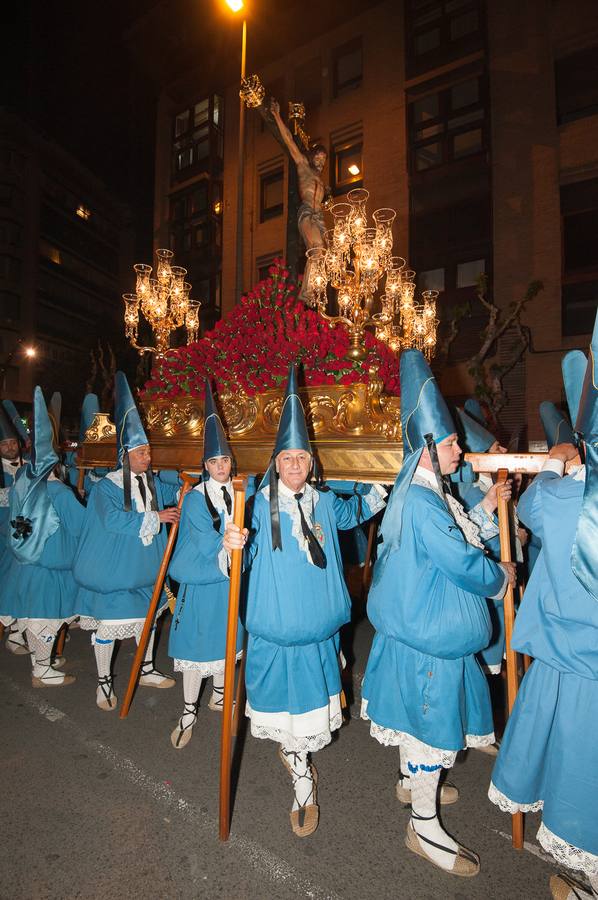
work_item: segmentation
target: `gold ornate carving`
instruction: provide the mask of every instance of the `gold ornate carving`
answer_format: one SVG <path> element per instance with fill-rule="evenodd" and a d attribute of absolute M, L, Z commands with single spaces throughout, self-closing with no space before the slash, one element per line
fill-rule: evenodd
<path fill-rule="evenodd" d="M 96 414 L 92 423 L 85 433 L 85 442 L 98 442 L 108 440 L 115 440 L 116 436 L 116 432 L 114 424 L 110 420 L 108 414 L 100 412 Z"/>
<path fill-rule="evenodd" d="M 382 382 L 375 371 L 371 371 L 369 384 L 333 385 L 299 389 L 314 438 L 314 447 L 327 477 L 393 482 L 402 460 L 399 398 L 384 395 Z M 240 471 L 263 472 L 268 465 L 282 408 L 283 392 L 268 391 L 251 398 L 241 391 L 220 396 L 221 415 Z M 197 399 L 182 398 L 172 401 L 158 400 L 142 403 L 155 468 L 196 469 L 201 455 L 201 438 L 203 430 L 203 403 Z M 101 426 L 90 428 L 82 449 L 83 465 L 112 465 L 115 457 L 115 430 L 105 414 L 100 414 Z"/>

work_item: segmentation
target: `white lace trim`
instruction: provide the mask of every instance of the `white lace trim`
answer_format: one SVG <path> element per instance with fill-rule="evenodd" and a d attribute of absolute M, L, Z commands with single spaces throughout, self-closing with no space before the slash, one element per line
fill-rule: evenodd
<path fill-rule="evenodd" d="M 499 534 L 499 529 L 494 515 L 487 512 L 483 506 L 483 501 L 478 502 L 467 514 L 471 521 L 475 523 L 479 529 L 480 536 L 483 541 L 487 541 Z"/>
<path fill-rule="evenodd" d="M 37 637 L 47 641 L 54 640 L 63 623 L 69 624 L 77 617 L 74 616 L 64 619 L 23 618 L 18 620 L 19 630 L 24 632 L 25 628 Z"/>
<path fill-rule="evenodd" d="M 542 821 L 537 835 L 537 839 L 543 849 L 547 852 L 559 863 L 571 869 L 584 872 L 586 876 L 593 879 L 598 876 L 598 856 L 571 845 L 550 831 Z"/>
<path fill-rule="evenodd" d="M 295 737 L 282 730 L 262 726 L 251 723 L 251 730 L 252 736 L 261 739 L 267 739 L 275 741 L 281 744 L 287 751 L 300 752 L 316 752 L 322 749 L 330 743 L 332 738 L 331 733 L 341 727 L 342 723 L 342 713 L 330 722 L 330 730 L 313 736 L 299 737 Z"/>
<path fill-rule="evenodd" d="M 482 669 L 486 674 L 495 675 L 500 675 L 502 668 L 502 663 L 497 664 L 482 664 Z"/>
<path fill-rule="evenodd" d="M 413 476 L 412 483 L 432 490 L 440 496 L 444 498 L 450 510 L 466 541 L 470 544 L 480 549 L 484 549 L 484 545 L 480 539 L 479 527 L 469 518 L 462 505 L 451 495 L 446 493 L 442 494 L 438 485 L 434 474 L 428 470 L 418 466 Z"/>
<path fill-rule="evenodd" d="M 408 733 L 380 726 L 370 720 L 367 712 L 368 700 L 362 699 L 360 718 L 371 722 L 370 731 L 371 736 L 384 746 L 400 746 L 405 758 L 415 762 L 420 762 L 426 765 L 439 765 L 445 768 L 450 768 L 454 765 L 458 752 L 434 747 L 423 742 Z M 493 732 L 485 735 L 466 735 L 464 739 L 464 749 L 485 746 L 495 743 L 495 736 Z"/>
<path fill-rule="evenodd" d="M 488 795 L 489 800 L 500 808 L 504 812 L 512 814 L 519 812 L 535 812 L 540 811 L 543 807 L 543 800 L 539 800 L 528 804 L 523 804 L 513 801 L 496 788 L 492 781 L 489 786 Z"/>
<path fill-rule="evenodd" d="M 278 487 L 278 502 L 280 511 L 288 515 L 292 523 L 292 535 L 296 540 L 300 550 L 304 553 L 308 562 L 313 565 L 307 541 L 303 535 L 301 527 L 301 521 L 297 501 L 291 491 L 279 480 Z M 320 500 L 319 493 L 306 482 L 303 489 L 303 495 L 300 502 L 308 526 L 313 529 L 312 511 Z M 270 491 L 270 484 L 261 489 L 265 498 L 269 503 Z M 271 477 L 276 477 L 273 473 Z"/>
<path fill-rule="evenodd" d="M 146 511 L 139 531 L 139 537 L 145 547 L 151 545 L 153 538 L 160 530 L 160 523 L 159 516 L 157 511 Z"/>
<path fill-rule="evenodd" d="M 225 660 L 217 660 L 205 662 L 199 662 L 174 658 L 173 660 L 174 666 L 174 671 L 178 672 L 191 671 L 198 671 L 202 678 L 224 673 L 225 669 Z M 243 657 L 243 651 L 239 651 L 234 659 L 238 662 Z"/>
<path fill-rule="evenodd" d="M 140 637 L 146 619 L 112 620 L 98 620 L 92 617 L 80 616 L 80 628 L 83 630 L 89 630 L 96 631 L 96 636 L 102 639 L 125 639 L 133 637 Z M 159 608 L 156 614 L 156 620 L 168 607 L 168 601 L 164 605 Z"/>
<path fill-rule="evenodd" d="M 9 627 L 12 623 L 16 621 L 17 620 L 13 617 L 8 615 L 0 615 L 0 624 L 2 624 L 5 628 Z"/>
<path fill-rule="evenodd" d="M 4 487 L 0 489 L 0 508 L 5 508 L 9 507 L 9 501 L 10 487 Z"/>
<path fill-rule="evenodd" d="M 362 498 L 369 508 L 372 515 L 375 514 L 386 506 L 386 501 L 380 491 L 383 490 L 379 485 L 374 484 L 368 494 L 362 495 Z"/>
<path fill-rule="evenodd" d="M 254 737 L 273 740 L 280 743 L 288 750 L 314 752 L 321 749 L 331 741 L 331 733 L 342 726 L 342 712 L 339 694 L 330 697 L 328 705 L 300 714 L 293 714 L 288 712 L 270 713 L 253 710 L 247 700 L 246 707 L 246 714 L 251 720 L 251 732 Z"/>

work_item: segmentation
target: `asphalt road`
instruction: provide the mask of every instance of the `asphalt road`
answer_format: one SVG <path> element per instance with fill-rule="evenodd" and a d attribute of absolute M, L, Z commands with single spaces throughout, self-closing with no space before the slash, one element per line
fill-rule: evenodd
<path fill-rule="evenodd" d="M 446 809 L 443 818 L 446 829 L 481 856 L 483 870 L 476 879 L 459 879 L 442 873 L 409 852 L 403 842 L 410 811 L 395 799 L 397 752 L 370 739 L 368 725 L 358 719 L 359 685 L 371 639 L 370 624 L 362 621 L 354 633 L 352 720 L 343 727 L 336 740 L 316 756 L 319 774 L 320 825 L 314 836 L 300 840 L 291 833 L 288 814 L 292 800 L 291 781 L 277 758 L 275 744 L 245 736 L 230 841 L 224 845 L 218 841 L 218 767 L 220 716 L 207 708 L 209 690 L 205 690 L 192 741 L 182 752 L 173 750 L 169 737 L 182 707 L 182 684 L 170 690 L 139 689 L 126 721 L 95 706 L 95 665 L 88 634 L 74 629 L 66 646 L 67 670 L 77 676 L 77 683 L 62 689 L 32 690 L 29 659 L 0 649 L 0 730 L 2 822 L 0 845 L 0 897 L 4 900 L 114 900 L 187 900 L 193 898 L 295 898 L 365 900 L 444 898 L 482 900 L 549 898 L 548 878 L 556 869 L 535 842 L 538 816 L 526 817 L 526 849 L 517 853 L 510 847 L 510 819 L 485 799 L 493 760 L 481 752 L 469 751 L 450 774 L 462 793 L 458 803 Z M 115 665 L 117 694 L 123 694 L 133 656 L 134 641 L 122 643 Z M 158 666 L 168 672 L 167 623 L 158 643 Z"/>

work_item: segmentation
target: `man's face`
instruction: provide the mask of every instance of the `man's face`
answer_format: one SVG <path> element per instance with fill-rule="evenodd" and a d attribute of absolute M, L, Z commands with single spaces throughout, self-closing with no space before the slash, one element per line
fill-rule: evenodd
<path fill-rule="evenodd" d="M 457 434 L 455 433 L 443 439 L 437 446 L 437 451 L 440 469 L 442 475 L 452 474 L 457 470 L 462 451 L 458 443 Z"/>
<path fill-rule="evenodd" d="M 228 482 L 230 478 L 232 463 L 231 458 L 227 456 L 223 456 L 219 457 L 213 457 L 205 461 L 205 466 L 210 476 L 219 483 L 224 484 Z"/>
<path fill-rule="evenodd" d="M 278 454 L 275 461 L 277 471 L 283 484 L 295 493 L 298 493 L 302 491 L 308 476 L 311 466 L 312 458 L 310 454 L 303 450 L 285 450 Z"/>
<path fill-rule="evenodd" d="M 322 172 L 326 164 L 327 159 L 327 155 L 325 151 L 318 151 L 313 155 L 312 160 L 312 165 L 315 170 L 319 172 Z"/>
<path fill-rule="evenodd" d="M 146 444 L 129 451 L 129 460 L 131 472 L 135 474 L 141 474 L 148 471 L 151 464 L 151 453 L 149 445 Z"/>
<path fill-rule="evenodd" d="M 3 458 L 13 462 L 17 460 L 19 455 L 19 448 L 18 441 L 15 439 L 10 438 L 0 441 L 0 456 Z"/>

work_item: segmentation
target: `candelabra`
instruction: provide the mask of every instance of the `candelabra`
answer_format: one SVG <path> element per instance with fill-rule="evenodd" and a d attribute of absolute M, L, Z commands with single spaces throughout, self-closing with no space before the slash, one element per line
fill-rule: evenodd
<path fill-rule="evenodd" d="M 373 228 L 368 222 L 366 205 L 370 193 L 364 189 L 354 189 L 347 194 L 347 201 L 334 204 L 330 209 L 334 224 L 325 234 L 325 246 L 308 249 L 306 272 L 311 303 L 333 325 L 341 323 L 347 326 L 350 337 L 349 358 L 360 360 L 366 357 L 364 337 L 366 327 L 373 327 L 377 338 L 383 341 L 395 352 L 408 347 L 414 347 L 422 351 L 429 360 L 435 351 L 437 326 L 436 307 L 437 291 L 423 291 L 421 303 L 415 300 L 415 271 L 407 268 L 403 258 L 392 255 L 393 245 L 392 227 L 396 214 L 394 210 L 387 208 L 378 209 L 372 214 Z M 336 291 L 338 315 L 327 315 L 329 285 Z M 381 309 L 373 311 L 376 299 Z"/>
<path fill-rule="evenodd" d="M 191 284 L 185 281 L 187 270 L 180 266 L 172 265 L 173 251 L 159 248 L 156 252 L 156 267 L 155 278 L 151 278 L 152 266 L 145 264 L 134 264 L 136 275 L 136 293 L 122 294 L 125 305 L 124 319 L 126 335 L 132 346 L 141 353 L 152 352 L 161 358 L 170 348 L 170 333 L 185 324 L 188 344 L 197 340 L 199 331 L 199 312 L 200 302 L 190 299 Z M 137 345 L 140 311 L 150 325 L 155 336 L 156 347 Z"/>

